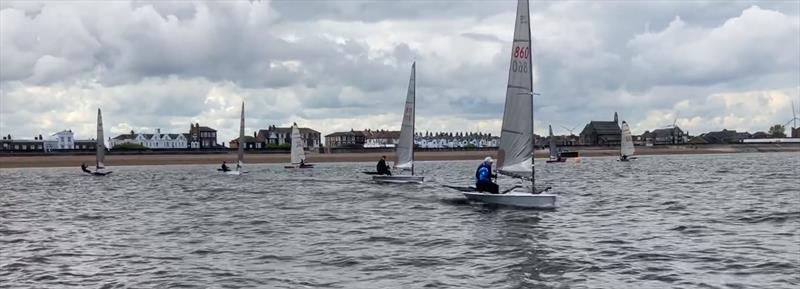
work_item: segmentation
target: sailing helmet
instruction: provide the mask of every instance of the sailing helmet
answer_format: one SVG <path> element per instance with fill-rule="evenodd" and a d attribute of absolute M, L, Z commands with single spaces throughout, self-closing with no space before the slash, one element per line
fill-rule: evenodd
<path fill-rule="evenodd" d="M 484 159 L 484 163 L 492 163 L 495 161 L 489 156 L 488 156 Z"/>

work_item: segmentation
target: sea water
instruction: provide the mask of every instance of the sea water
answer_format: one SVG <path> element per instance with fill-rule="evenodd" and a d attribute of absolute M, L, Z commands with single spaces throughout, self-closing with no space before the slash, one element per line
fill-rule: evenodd
<path fill-rule="evenodd" d="M 115 172 L 106 178 L 82 174 L 78 168 L 0 169 L 0 286 L 12 288 L 53 288 L 74 287 L 107 288 L 241 287 L 287 288 L 798 288 L 800 277 L 800 154 L 757 154 L 670 156 L 646 156 L 632 162 L 618 162 L 613 158 L 583 158 L 578 162 L 536 164 L 536 186 L 552 186 L 561 206 L 549 212 L 467 203 L 461 194 L 441 185 L 470 185 L 479 161 L 417 162 L 417 172 L 427 178 L 422 185 L 375 184 L 362 171 L 374 169 L 374 163 L 322 164 L 311 170 L 286 170 L 280 165 L 245 165 L 250 174 L 234 176 L 217 173 L 216 166 L 109 167 Z"/>

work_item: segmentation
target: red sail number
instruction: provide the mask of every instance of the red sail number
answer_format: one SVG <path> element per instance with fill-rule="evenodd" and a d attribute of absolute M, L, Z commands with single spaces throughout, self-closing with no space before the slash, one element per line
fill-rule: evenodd
<path fill-rule="evenodd" d="M 523 47 L 515 47 L 513 55 L 514 58 L 518 58 L 527 59 L 529 54 L 529 48 Z"/>

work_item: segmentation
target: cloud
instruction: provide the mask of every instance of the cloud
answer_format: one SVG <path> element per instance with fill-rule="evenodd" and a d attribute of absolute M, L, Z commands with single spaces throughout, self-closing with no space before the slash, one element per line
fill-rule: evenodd
<path fill-rule="evenodd" d="M 70 128 L 89 138 L 93 133 L 94 111 L 101 106 L 111 134 L 137 130 L 186 131 L 188 122 L 200 122 L 218 129 L 224 142 L 236 136 L 240 100 L 247 102 L 247 130 L 298 122 L 327 134 L 337 130 L 399 127 L 411 63 L 417 61 L 418 129 L 425 130 L 482 130 L 498 134 L 504 101 L 515 3 L 478 1 L 439 2 L 301 1 L 181 2 L 117 1 L 104 3 L 32 2 L 2 1 L 0 11 L 0 134 L 31 136 Z M 544 134 L 548 123 L 555 128 L 581 126 L 591 120 L 610 119 L 616 110 L 638 133 L 670 124 L 678 113 L 678 124 L 696 132 L 726 128 L 755 131 L 792 117 L 788 101 L 800 95 L 800 7 L 782 2 L 676 2 L 647 3 L 631 2 L 531 2 L 535 90 L 542 94 L 535 99 L 536 132 Z"/>

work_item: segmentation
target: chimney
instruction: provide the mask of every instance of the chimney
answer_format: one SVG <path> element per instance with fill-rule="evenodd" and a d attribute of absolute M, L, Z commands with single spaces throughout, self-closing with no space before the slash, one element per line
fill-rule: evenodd
<path fill-rule="evenodd" d="M 160 129 L 159 127 L 156 131 L 159 136 L 160 134 L 161 136 Z"/>
<path fill-rule="evenodd" d="M 616 111 L 614 114 L 614 122 L 618 124 L 619 125 L 618 119 L 618 115 Z"/>
<path fill-rule="evenodd" d="M 134 134 L 134 130 L 131 130 L 130 133 L 132 137 Z"/>
<path fill-rule="evenodd" d="M 38 137 L 40 139 L 38 140 L 43 140 L 42 136 L 40 133 Z"/>

